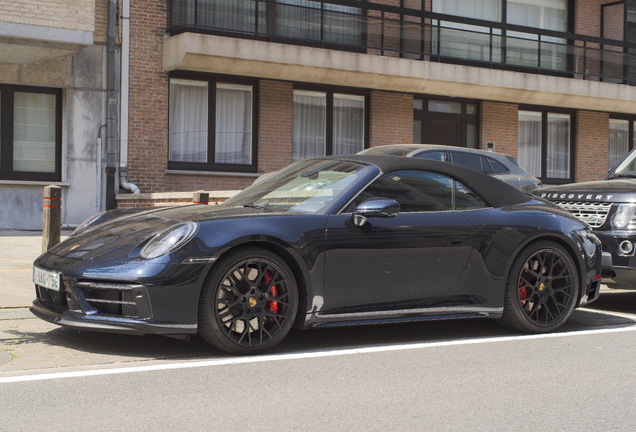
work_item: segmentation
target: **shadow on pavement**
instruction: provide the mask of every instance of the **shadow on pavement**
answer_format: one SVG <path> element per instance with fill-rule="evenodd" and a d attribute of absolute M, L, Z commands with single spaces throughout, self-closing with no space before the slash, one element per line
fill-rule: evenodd
<path fill-rule="evenodd" d="M 327 350 L 352 349 L 377 346 L 416 343 L 426 343 L 481 338 L 517 336 L 522 334 L 502 328 L 493 320 L 485 319 L 454 320 L 419 322 L 384 325 L 374 325 L 319 329 L 304 331 L 293 330 L 280 345 L 267 353 L 274 354 Z M 95 363 L 109 363 L 142 360 L 154 360 L 188 358 L 218 358 L 230 356 L 211 347 L 199 336 L 192 337 L 189 342 L 166 337 L 153 335 L 137 336 L 84 331 L 62 328 L 56 328 L 52 330 L 36 333 L 16 329 L 4 331 L 5 335 L 9 335 L 11 339 L 0 340 L 0 344 L 8 348 L 12 345 L 37 344 L 43 345 L 45 350 L 53 347 L 74 351 L 80 356 L 88 359 L 95 358 Z M 575 311 L 569 321 L 560 331 L 569 332 L 594 329 L 600 327 L 633 325 L 636 321 L 626 317 L 582 309 Z M 603 302 L 612 304 L 615 300 L 620 304 L 620 299 L 609 298 Z M 636 301 L 631 310 L 636 312 Z"/>
<path fill-rule="evenodd" d="M 620 290 L 622 291 L 603 290 L 598 300 L 586 307 L 591 309 L 631 314 L 636 314 L 636 291 L 630 291 Z"/>

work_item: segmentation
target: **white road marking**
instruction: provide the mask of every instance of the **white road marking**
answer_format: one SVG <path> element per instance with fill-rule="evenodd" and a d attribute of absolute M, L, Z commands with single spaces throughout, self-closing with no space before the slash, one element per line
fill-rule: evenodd
<path fill-rule="evenodd" d="M 635 323 L 636 323 L 636 314 L 623 313 L 619 312 L 600 310 L 584 308 L 579 310 L 585 310 L 586 312 L 590 312 L 605 315 L 611 315 L 631 320 Z"/>
<path fill-rule="evenodd" d="M 518 341 L 579 336 L 636 331 L 636 325 L 627 327 L 609 328 L 558 333 L 512 336 L 432 342 L 401 344 L 362 348 L 333 350 L 301 353 L 253 356 L 249 357 L 238 357 L 214 360 L 173 363 L 155 365 L 68 372 L 39 374 L 31 375 L 7 377 L 0 378 L 0 384 L 33 381 L 73 378 L 156 371 L 206 367 L 292 360 L 339 356 L 420 349 L 439 347 Z"/>

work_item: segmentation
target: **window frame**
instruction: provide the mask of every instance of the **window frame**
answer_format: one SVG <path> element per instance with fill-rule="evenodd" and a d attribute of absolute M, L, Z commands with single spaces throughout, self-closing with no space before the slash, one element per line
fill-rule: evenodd
<path fill-rule="evenodd" d="M 0 84 L 0 180 L 35 181 L 42 181 L 61 182 L 62 172 L 62 89 L 57 88 L 7 84 Z M 33 93 L 55 95 L 55 172 L 24 171 L 14 171 L 13 167 L 14 129 L 14 99 L 15 92 Z"/>
<path fill-rule="evenodd" d="M 293 95 L 296 90 L 300 91 L 322 93 L 326 93 L 326 110 L 325 114 L 326 118 L 325 127 L 325 154 L 322 156 L 332 156 L 333 154 L 334 123 L 333 119 L 334 111 L 334 94 L 350 95 L 355 96 L 364 96 L 364 126 L 363 130 L 364 136 L 362 150 L 370 148 L 370 91 L 344 87 L 322 86 L 314 86 L 298 85 L 294 84 L 292 91 L 292 101 Z M 293 154 L 293 135 L 292 137 L 292 156 Z M 292 116 L 292 130 L 294 120 Z M 293 111 L 293 101 L 292 103 L 292 113 Z"/>
<path fill-rule="evenodd" d="M 574 110 L 560 109 L 552 107 L 539 107 L 535 106 L 519 105 L 517 111 L 527 111 L 541 114 L 541 118 L 540 175 L 538 178 L 545 184 L 565 184 L 575 182 L 576 174 L 575 170 L 576 154 L 576 116 Z M 559 178 L 547 177 L 548 145 L 548 114 L 569 115 L 569 177 L 565 178 Z M 517 114 L 517 131 L 519 124 Z M 517 141 L 517 149 L 519 148 Z"/>
<path fill-rule="evenodd" d="M 208 82 L 208 100 L 207 161 L 203 162 L 170 161 L 170 131 L 169 126 L 171 113 L 168 111 L 167 150 L 167 168 L 171 170 L 194 171 L 207 171 L 247 173 L 256 173 L 258 166 L 258 95 L 259 91 L 258 80 L 246 78 L 240 78 L 229 76 L 181 71 L 169 73 L 169 79 L 200 81 Z M 218 83 L 251 86 L 252 90 L 252 119 L 251 123 L 252 129 L 251 156 L 252 160 L 251 164 L 241 164 L 219 163 L 215 162 L 216 134 L 216 89 Z M 171 95 L 169 93 L 168 102 L 169 107 Z"/>

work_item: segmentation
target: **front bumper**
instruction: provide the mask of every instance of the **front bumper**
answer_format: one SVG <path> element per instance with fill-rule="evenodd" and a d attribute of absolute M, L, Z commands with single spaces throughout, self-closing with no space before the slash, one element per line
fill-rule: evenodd
<path fill-rule="evenodd" d="M 636 290 L 636 234 L 623 231 L 594 231 L 601 241 L 603 246 L 602 259 L 602 283 L 605 284 L 610 288 Z M 628 254 L 622 252 L 619 247 L 621 243 L 626 241 L 631 242 L 633 246 L 633 250 Z"/>
<path fill-rule="evenodd" d="M 143 320 L 131 318 L 110 316 L 98 314 L 89 315 L 82 312 L 70 311 L 72 310 L 57 311 L 47 307 L 41 300 L 35 299 L 30 310 L 36 317 L 55 324 L 74 329 L 83 330 L 100 331 L 114 333 L 135 334 L 139 335 L 146 334 L 173 335 L 179 335 L 196 334 L 197 330 L 197 324 L 186 324 L 164 323 L 148 322 Z"/>
<path fill-rule="evenodd" d="M 190 335 L 197 333 L 199 295 L 205 273 L 203 265 L 195 264 L 137 264 L 129 262 L 121 265 L 105 267 L 91 266 L 87 263 L 46 254 L 33 264 L 46 270 L 57 271 L 60 275 L 59 291 L 48 289 L 34 284 L 36 297 L 30 309 L 35 316 L 52 323 L 76 329 L 135 334 Z M 135 278 L 139 274 L 144 276 Z"/>

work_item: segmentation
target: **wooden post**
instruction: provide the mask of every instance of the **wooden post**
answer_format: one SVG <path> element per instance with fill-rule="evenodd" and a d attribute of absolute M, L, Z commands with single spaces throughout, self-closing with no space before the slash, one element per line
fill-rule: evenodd
<path fill-rule="evenodd" d="M 199 204 L 208 205 L 209 203 L 209 193 L 201 191 L 197 191 L 199 192 L 194 192 L 193 197 L 193 204 Z"/>
<path fill-rule="evenodd" d="M 44 201 L 43 224 L 43 231 L 42 252 L 46 251 L 60 242 L 61 228 L 61 188 L 57 186 L 52 185 L 44 188 Z"/>

